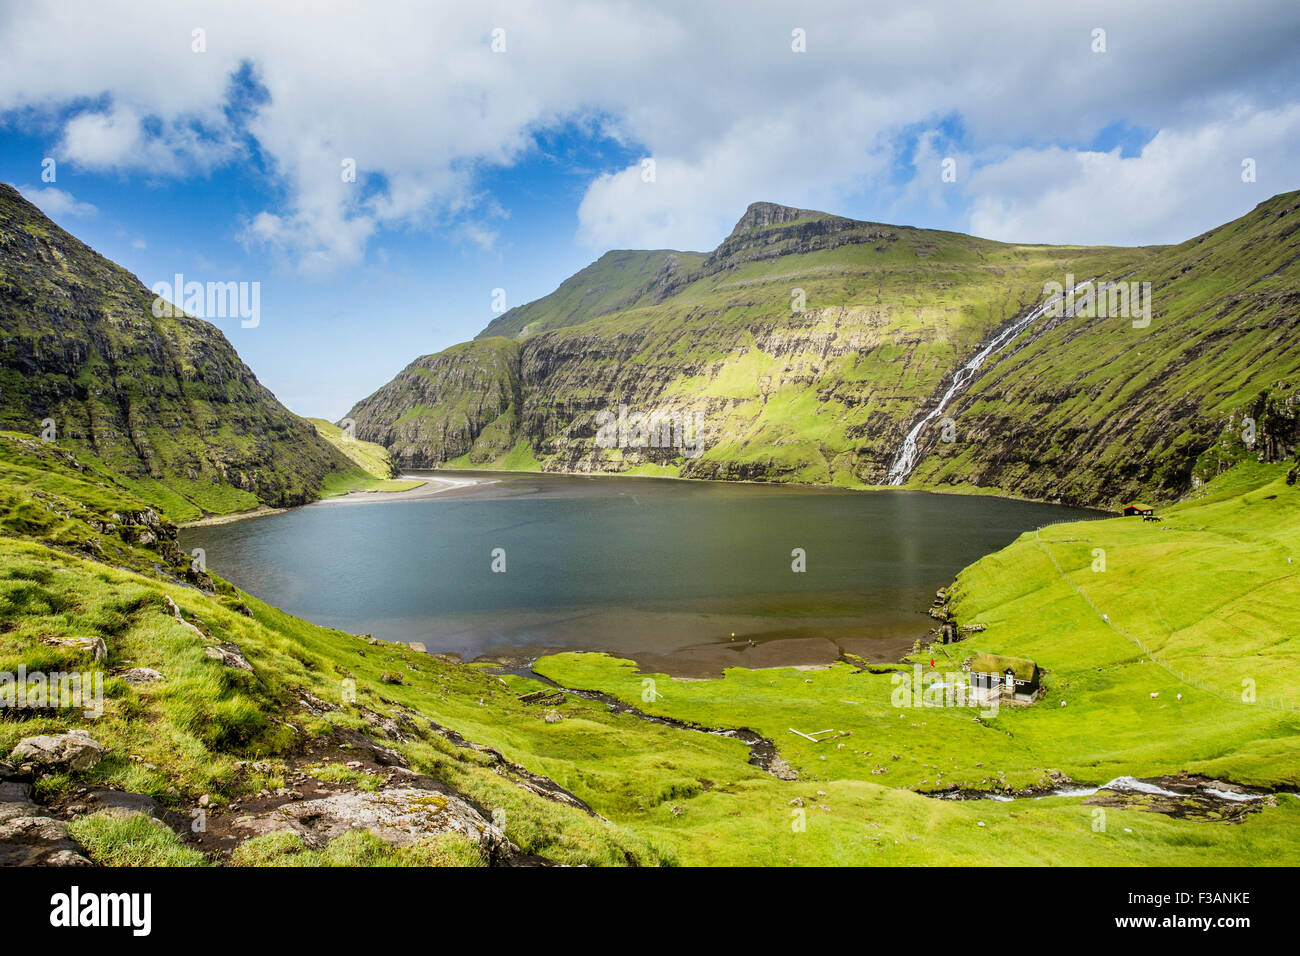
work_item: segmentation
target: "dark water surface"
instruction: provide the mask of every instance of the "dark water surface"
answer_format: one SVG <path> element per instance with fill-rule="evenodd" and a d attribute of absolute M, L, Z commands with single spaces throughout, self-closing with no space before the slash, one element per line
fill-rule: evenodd
<path fill-rule="evenodd" d="M 947 585 L 961 568 L 1038 525 L 1095 512 L 998 498 L 897 491 L 873 492 L 631 478 L 474 473 L 442 473 L 448 480 L 481 479 L 483 483 L 431 496 L 432 484 L 409 497 L 368 495 L 326 502 L 272 516 L 183 531 L 184 548 L 203 547 L 210 570 L 275 606 L 317 623 L 391 640 L 424 642 L 430 652 L 452 652 L 464 658 L 526 658 L 554 649 L 605 650 L 684 676 L 715 674 L 725 665 L 824 664 L 845 650 L 878 660 L 894 660 L 934 623 L 924 614 L 936 588 Z M 806 551 L 806 573 L 792 572 L 794 548 Z M 493 549 L 505 549 L 506 572 L 493 573 Z"/>

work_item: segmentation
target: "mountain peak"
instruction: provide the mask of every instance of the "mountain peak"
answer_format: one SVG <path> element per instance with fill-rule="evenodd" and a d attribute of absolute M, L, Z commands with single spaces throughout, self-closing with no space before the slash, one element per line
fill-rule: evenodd
<path fill-rule="evenodd" d="M 787 223 L 806 218 L 838 218 L 818 211 L 792 207 L 770 202 L 755 202 L 750 204 L 733 229 L 732 235 L 752 229 L 777 224 Z"/>

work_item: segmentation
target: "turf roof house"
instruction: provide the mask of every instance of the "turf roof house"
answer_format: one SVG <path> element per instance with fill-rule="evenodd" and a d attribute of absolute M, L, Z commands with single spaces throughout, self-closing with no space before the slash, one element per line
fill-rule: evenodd
<path fill-rule="evenodd" d="M 1154 508 L 1145 504 L 1135 503 L 1131 503 L 1124 506 L 1122 510 L 1123 516 L 1149 516 L 1154 514 Z"/>
<path fill-rule="evenodd" d="M 970 665 L 970 685 L 972 689 L 989 693 L 995 692 L 1023 701 L 1031 701 L 1036 698 L 1041 687 L 1041 673 L 1035 662 L 1027 659 L 982 653 L 975 656 Z"/>

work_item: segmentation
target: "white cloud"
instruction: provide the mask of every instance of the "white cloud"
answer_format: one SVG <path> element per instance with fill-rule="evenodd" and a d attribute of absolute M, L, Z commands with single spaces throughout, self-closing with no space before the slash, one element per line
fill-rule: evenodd
<path fill-rule="evenodd" d="M 1300 159 L 1294 147 L 1300 140 L 1300 104 L 1289 107 L 1241 115 L 1188 130 L 1160 131 L 1137 156 L 1123 158 L 1118 149 L 1107 152 L 1074 152 L 1058 148 L 1018 150 L 1000 160 L 977 169 L 972 178 L 972 191 L 977 195 L 969 215 L 971 233 L 1008 241 L 1126 245 L 1180 242 L 1236 216 L 1254 204 L 1300 184 Z M 1242 161 L 1255 160 L 1256 182 L 1242 182 Z"/>
<path fill-rule="evenodd" d="M 227 130 L 219 130 L 215 136 L 201 128 L 193 117 L 181 117 L 155 125 L 154 129 L 146 129 L 145 119 L 136 107 L 118 104 L 104 110 L 88 110 L 72 116 L 64 125 L 62 138 L 56 151 L 59 158 L 84 169 L 99 171 L 109 170 L 132 171 L 177 176 L 214 167 L 233 157 L 237 149 Z"/>
<path fill-rule="evenodd" d="M 959 117 L 976 171 L 957 191 L 978 228 L 1032 239 L 1058 235 L 1042 225 L 1053 204 L 1098 194 L 1129 219 L 1114 232 L 1093 221 L 1103 241 L 1153 241 L 1197 219 L 1187 209 L 1241 211 L 1237 187 L 1176 152 L 1184 148 L 1223 149 L 1257 110 L 1285 116 L 1296 101 L 1300 8 L 1289 0 L 1252 0 L 1216 7 L 1164 0 L 1141 4 L 1103 0 L 1079 9 L 1024 0 L 869 7 L 856 0 L 827 0 L 814 6 L 744 0 L 632 2 L 390 3 L 381 10 L 349 0 L 318 0 L 309 9 L 247 1 L 224 3 L 139 2 L 125 7 L 85 1 L 8 6 L 0 17 L 0 110 L 42 109 L 62 123 L 59 152 L 77 167 L 179 177 L 242 158 L 251 144 L 272 170 L 284 199 L 251 215 L 242 236 L 288 255 L 304 269 L 327 272 L 360 259 L 378 231 L 399 226 L 453 230 L 471 238 L 489 212 L 476 172 L 519 160 L 538 131 L 569 120 L 601 127 L 656 159 L 656 183 L 641 183 L 639 168 L 594 177 L 580 205 L 579 236 L 590 245 L 710 247 L 749 202 L 762 199 L 840 210 L 847 196 L 878 219 L 917 192 L 893 180 L 899 130 Z M 1116 120 L 1161 133 L 1138 161 L 1076 149 Z M 228 110 L 231 77 L 248 63 L 269 96 L 237 115 Z M 1276 189 L 1295 187 L 1295 165 L 1278 156 L 1277 136 L 1257 147 L 1278 173 Z M 1091 29 L 1107 28 L 1108 53 L 1091 53 Z M 507 51 L 497 55 L 488 47 L 493 28 L 506 30 Z M 807 31 L 807 53 L 790 50 L 795 26 Z M 339 164 L 356 160 L 359 181 L 343 183 Z M 191 31 L 206 29 L 207 53 L 192 52 Z"/>
<path fill-rule="evenodd" d="M 25 185 L 18 187 L 20 193 L 52 219 L 58 220 L 67 217 L 86 217 L 95 215 L 98 210 L 93 204 L 76 200 L 74 196 L 66 191 L 53 187 L 36 187 Z"/>
<path fill-rule="evenodd" d="M 62 146 L 62 154 L 89 168 L 119 166 L 129 159 L 132 152 L 140 149 L 143 132 L 140 126 L 139 116 L 129 109 L 120 109 L 109 112 L 101 113 L 89 112 L 77 115 L 65 125 Z"/>

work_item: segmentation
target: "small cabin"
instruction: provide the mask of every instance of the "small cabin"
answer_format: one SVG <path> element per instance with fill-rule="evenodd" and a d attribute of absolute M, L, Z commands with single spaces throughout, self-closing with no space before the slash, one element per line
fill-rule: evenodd
<path fill-rule="evenodd" d="M 1030 702 L 1036 698 L 1041 686 L 1041 671 L 1033 660 L 990 654 L 977 654 L 970 664 L 970 685 L 972 689 L 985 695 L 996 693 L 1000 696 Z"/>
<path fill-rule="evenodd" d="M 1154 515 L 1154 508 L 1140 503 L 1131 503 L 1125 505 L 1122 510 L 1123 516 L 1140 516 L 1145 517 Z"/>

